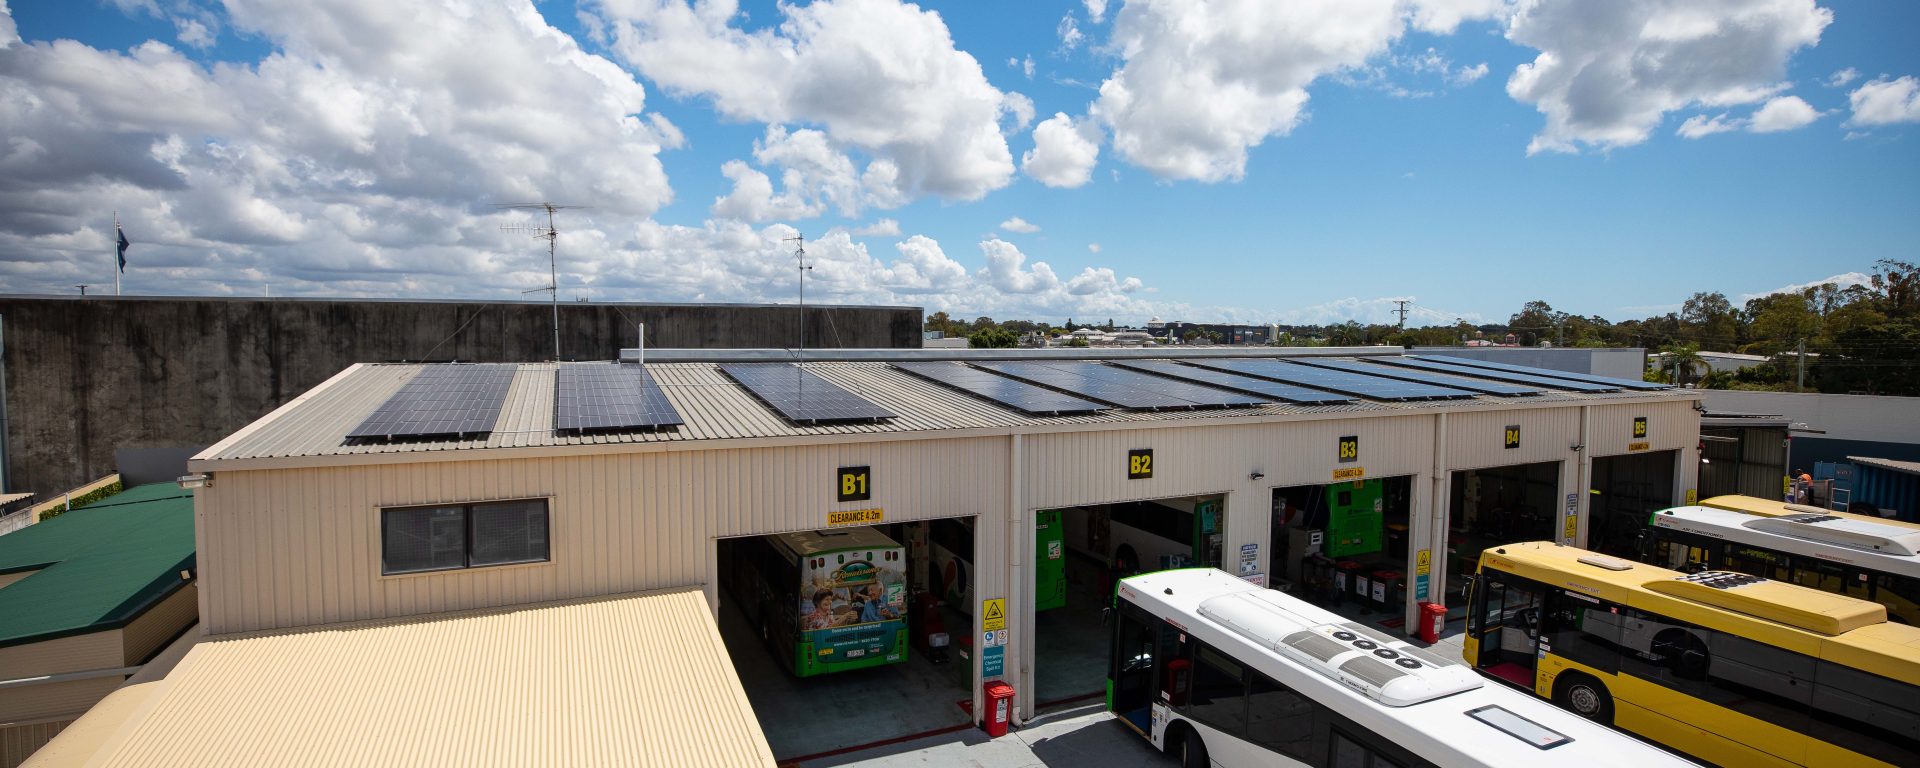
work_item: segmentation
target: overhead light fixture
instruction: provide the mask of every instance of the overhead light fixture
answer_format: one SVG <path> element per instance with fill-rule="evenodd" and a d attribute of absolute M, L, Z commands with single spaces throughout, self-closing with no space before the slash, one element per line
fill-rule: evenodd
<path fill-rule="evenodd" d="M 207 473 L 194 474 L 184 475 L 177 478 L 177 483 L 183 489 L 196 489 L 211 486 L 211 476 Z"/>

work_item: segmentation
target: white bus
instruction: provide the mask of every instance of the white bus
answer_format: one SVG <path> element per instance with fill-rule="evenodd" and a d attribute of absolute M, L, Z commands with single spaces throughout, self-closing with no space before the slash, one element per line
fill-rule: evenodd
<path fill-rule="evenodd" d="M 1135 576 L 1121 581 L 1110 662 L 1107 707 L 1125 724 L 1189 768 L 1299 766 L 1367 768 L 1449 766 L 1630 766 L 1640 768 L 1693 765 L 1684 759 L 1521 692 L 1487 682 L 1473 669 L 1276 591 L 1262 589 L 1218 569 L 1184 569 Z"/>
<path fill-rule="evenodd" d="M 1653 547 L 1646 558 L 1654 564 L 1682 571 L 1729 570 L 1881 603 L 1894 621 L 1920 625 L 1920 526 L 1898 522 L 1755 499 L 1778 509 L 1763 513 L 1702 505 L 1671 508 L 1653 514 L 1651 530 Z"/>
<path fill-rule="evenodd" d="M 1220 504 L 1218 499 L 1170 499 L 1159 501 L 1140 501 L 1117 503 L 1094 509 L 1071 509 L 1064 516 L 1066 546 L 1128 573 L 1175 568 L 1218 562 L 1221 543 Z"/>

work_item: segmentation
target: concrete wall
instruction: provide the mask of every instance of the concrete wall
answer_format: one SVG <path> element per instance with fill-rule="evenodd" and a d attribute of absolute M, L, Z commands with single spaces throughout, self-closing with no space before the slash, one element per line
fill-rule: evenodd
<path fill-rule="evenodd" d="M 548 304 L 351 300 L 0 296 L 0 319 L 4 319 L 8 489 L 41 493 L 56 493 L 113 471 L 115 449 L 211 444 L 353 363 L 410 360 L 526 361 L 552 358 L 552 311 Z M 561 352 L 565 359 L 617 359 L 621 347 L 636 343 L 635 323 L 646 322 L 649 346 L 700 348 L 789 347 L 797 341 L 797 310 L 794 306 L 562 303 Z M 808 347 L 918 348 L 921 340 L 921 309 L 904 307 L 808 307 Z"/>
<path fill-rule="evenodd" d="M 1412 353 L 1444 355 L 1518 365 L 1641 381 L 1645 369 L 1646 351 L 1640 348 L 1543 348 L 1521 347 L 1468 347 L 1441 346 L 1410 348 Z"/>

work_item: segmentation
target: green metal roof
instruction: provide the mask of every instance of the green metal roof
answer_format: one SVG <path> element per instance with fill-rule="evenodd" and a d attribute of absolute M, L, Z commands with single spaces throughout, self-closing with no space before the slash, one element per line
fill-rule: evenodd
<path fill-rule="evenodd" d="M 154 483 L 130 489 L 0 537 L 0 574 L 35 571 L 24 578 L 0 589 L 0 646 L 8 646 L 121 627 L 185 584 L 178 572 L 196 567 L 192 492 L 171 483 Z"/>

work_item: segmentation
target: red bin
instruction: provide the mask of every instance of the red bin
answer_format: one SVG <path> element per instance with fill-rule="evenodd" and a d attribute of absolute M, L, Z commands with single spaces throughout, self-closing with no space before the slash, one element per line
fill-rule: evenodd
<path fill-rule="evenodd" d="M 1012 701 L 1016 689 L 1003 681 L 991 681 L 984 684 L 985 714 L 983 727 L 990 738 L 997 738 L 1007 734 L 1011 717 Z"/>
<path fill-rule="evenodd" d="M 1421 602 L 1419 606 L 1419 617 L 1418 634 L 1421 640 L 1429 644 L 1438 643 L 1441 631 L 1444 626 L 1447 609 L 1444 604 Z"/>

